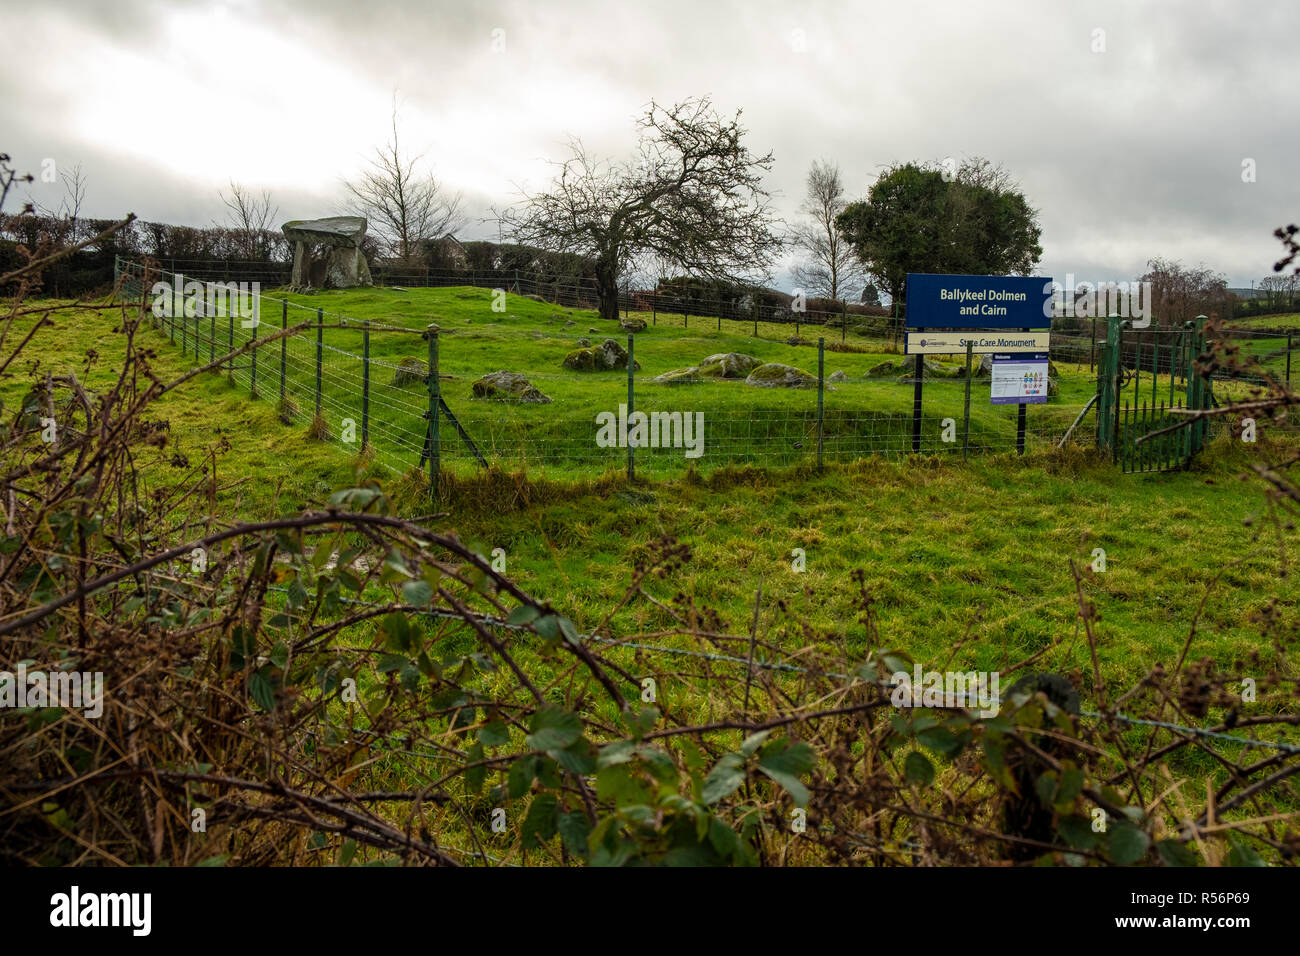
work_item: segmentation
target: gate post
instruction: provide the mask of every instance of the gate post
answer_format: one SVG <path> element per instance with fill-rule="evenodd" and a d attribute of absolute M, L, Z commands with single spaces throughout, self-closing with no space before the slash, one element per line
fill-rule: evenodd
<path fill-rule="evenodd" d="M 1208 383 L 1196 366 L 1199 356 L 1204 353 L 1206 346 L 1204 328 L 1207 317 L 1199 314 L 1194 321 L 1187 323 L 1187 327 L 1193 331 L 1188 356 L 1187 403 L 1188 408 L 1198 411 L 1208 407 Z M 1186 450 L 1188 459 L 1203 448 L 1206 429 L 1206 422 L 1202 419 L 1195 419 L 1189 427 Z"/>
<path fill-rule="evenodd" d="M 1113 458 L 1116 452 L 1116 418 L 1118 407 L 1118 391 L 1119 359 L 1121 351 L 1121 320 L 1117 315 L 1110 315 L 1107 320 L 1106 339 L 1099 344 L 1097 358 L 1097 389 L 1098 395 L 1097 418 L 1097 445 L 1099 450 L 1110 452 Z"/>

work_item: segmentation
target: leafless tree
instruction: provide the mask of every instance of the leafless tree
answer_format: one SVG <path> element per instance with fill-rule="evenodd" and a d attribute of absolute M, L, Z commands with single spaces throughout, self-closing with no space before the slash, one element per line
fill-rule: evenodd
<path fill-rule="evenodd" d="M 75 243 L 80 237 L 80 211 L 84 203 L 87 185 L 87 180 L 81 163 L 78 163 L 69 170 L 60 172 L 58 177 L 63 189 L 63 194 L 57 207 L 43 205 L 38 203 L 34 205 L 35 211 L 51 220 L 50 237 L 59 244 Z"/>
<path fill-rule="evenodd" d="M 806 180 L 807 191 L 805 201 L 799 210 L 807 218 L 793 230 L 793 243 L 809 257 L 792 271 L 796 284 L 812 297 L 845 298 L 861 290 L 866 277 L 861 263 L 836 224 L 836 218 L 847 206 L 839 165 L 823 160 L 813 163 Z"/>
<path fill-rule="evenodd" d="M 32 183 L 34 178 L 30 173 L 19 175 L 10 164 L 10 156 L 6 153 L 0 153 L 0 212 L 4 211 L 3 206 L 11 187 L 14 182 Z M 21 212 L 25 214 L 34 211 L 31 203 L 27 203 Z"/>
<path fill-rule="evenodd" d="M 231 228 L 242 248 L 242 254 L 249 259 L 259 259 L 264 257 L 267 251 L 267 236 L 273 229 L 279 206 L 273 206 L 269 190 L 263 189 L 260 194 L 254 194 L 251 190 L 232 180 L 230 184 L 232 194 L 228 197 L 219 192 L 219 196 L 230 212 Z"/>
<path fill-rule="evenodd" d="M 424 240 L 438 239 L 463 227 L 465 219 L 461 212 L 462 194 L 448 194 L 432 175 L 419 169 L 424 154 L 405 154 L 400 144 L 396 102 L 392 114 L 392 140 L 377 149 L 368 169 L 355 180 L 344 182 L 349 195 L 347 206 L 351 211 L 368 219 L 371 231 L 388 254 L 406 263 L 411 263 L 420 258 Z"/>
<path fill-rule="evenodd" d="M 580 141 L 570 140 L 570 157 L 559 164 L 549 191 L 524 195 L 521 204 L 497 216 L 514 241 L 553 251 L 581 254 L 593 260 L 600 311 L 604 318 L 617 318 L 619 281 L 631 260 L 644 252 L 657 257 L 669 268 L 703 277 L 743 281 L 745 276 L 765 275 L 782 243 L 772 230 L 774 221 L 761 179 L 773 163 L 772 153 L 757 157 L 741 142 L 746 131 L 739 125 L 740 112 L 728 122 L 717 115 L 707 97 L 662 107 L 652 101 L 638 122 L 640 138 L 636 157 L 622 162 L 599 161 L 588 155 Z"/>
<path fill-rule="evenodd" d="M 1225 277 L 1204 266 L 1196 268 L 1187 267 L 1178 262 L 1156 258 L 1149 261 L 1147 273 L 1140 280 L 1151 284 L 1153 314 L 1162 324 L 1170 325 L 1191 320 L 1200 314 L 1230 316 L 1234 298 L 1227 290 Z"/>

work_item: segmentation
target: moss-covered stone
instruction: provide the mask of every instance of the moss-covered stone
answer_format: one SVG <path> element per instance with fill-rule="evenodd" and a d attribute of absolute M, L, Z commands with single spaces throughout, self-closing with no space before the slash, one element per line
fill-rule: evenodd
<path fill-rule="evenodd" d="M 745 384 L 753 386 L 773 388 L 777 387 L 790 388 L 815 388 L 819 385 L 817 377 L 799 368 L 779 363 L 767 363 L 754 368 L 745 380 Z"/>
<path fill-rule="evenodd" d="M 626 369 L 628 364 L 628 355 L 626 350 L 613 339 L 606 339 L 600 346 L 578 349 L 568 353 L 562 363 L 565 368 L 577 371 L 598 371 Z M 640 363 L 634 363 L 634 369 L 640 369 Z"/>
<path fill-rule="evenodd" d="M 486 374 L 471 384 L 472 392 L 475 397 L 500 401 L 530 404 L 546 404 L 553 401 L 529 382 L 522 374 L 503 370 Z"/>
<path fill-rule="evenodd" d="M 752 356 L 741 353 L 731 352 L 727 353 L 718 353 L 708 356 L 700 364 L 700 368 L 704 373 L 720 377 L 737 379 L 746 377 L 753 369 L 763 364 L 760 360 Z"/>

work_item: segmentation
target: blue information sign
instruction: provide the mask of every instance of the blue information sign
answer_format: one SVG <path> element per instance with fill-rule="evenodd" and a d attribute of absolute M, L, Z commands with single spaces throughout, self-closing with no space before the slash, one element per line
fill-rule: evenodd
<path fill-rule="evenodd" d="M 909 274 L 907 278 L 906 300 L 906 327 L 910 329 L 937 328 L 966 329 L 1049 329 L 1052 311 L 1052 280 L 1047 278 L 924 274 Z"/>

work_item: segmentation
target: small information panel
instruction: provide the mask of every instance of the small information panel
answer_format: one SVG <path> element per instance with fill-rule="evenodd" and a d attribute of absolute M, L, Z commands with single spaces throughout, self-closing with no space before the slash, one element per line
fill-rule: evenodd
<path fill-rule="evenodd" d="M 991 404 L 1028 404 L 1047 403 L 1049 360 L 1048 352 L 1036 353 L 992 354 Z"/>

